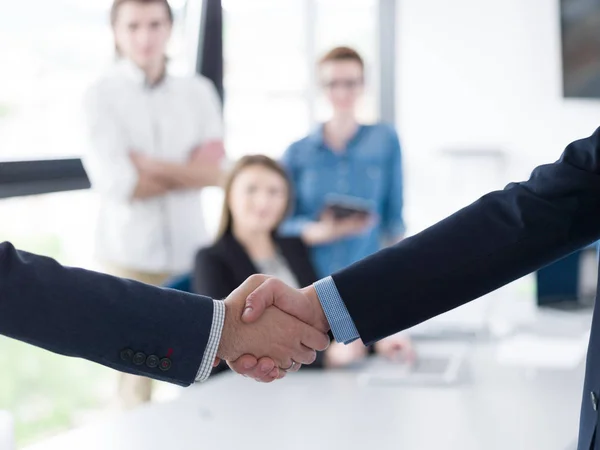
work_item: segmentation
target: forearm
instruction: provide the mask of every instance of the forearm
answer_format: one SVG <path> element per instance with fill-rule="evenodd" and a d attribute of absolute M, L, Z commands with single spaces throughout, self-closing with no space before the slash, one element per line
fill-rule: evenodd
<path fill-rule="evenodd" d="M 184 163 L 177 163 L 159 160 L 154 161 L 151 175 L 159 182 L 172 186 L 172 189 L 189 189 L 200 188 L 210 186 L 219 186 L 222 179 L 223 174 L 219 164 L 201 164 L 192 162 Z"/>
<path fill-rule="evenodd" d="M 159 197 L 164 195 L 174 188 L 174 186 L 169 184 L 164 181 L 146 174 L 140 174 L 132 196 L 133 199 L 147 199 L 155 197 Z"/>
<path fill-rule="evenodd" d="M 0 244 L 0 334 L 32 344 L 60 354 L 84 358 L 124 372 L 128 372 L 186 386 L 194 381 L 207 346 L 213 315 L 213 302 L 208 298 L 171 290 L 163 289 L 82 269 L 63 267 L 52 259 L 15 250 L 9 243 Z M 160 361 L 168 358 L 168 366 L 162 367 L 152 364 L 156 357 Z M 135 354 L 142 359 L 133 360 Z"/>
<path fill-rule="evenodd" d="M 432 227 L 338 273 L 333 277 L 363 339 L 368 343 L 409 327 L 475 299 L 598 239 L 600 235 L 600 168 L 596 154 L 588 150 L 599 148 L 600 143 L 597 134 L 593 138 L 571 145 L 560 162 L 537 168 L 528 182 L 512 185 L 502 191 L 491 193 Z M 379 307 L 375 316 L 366 304 L 364 298 L 377 298 Z"/>
<path fill-rule="evenodd" d="M 306 222 L 301 230 L 300 235 L 304 243 L 309 246 L 312 246 L 329 243 L 334 240 L 330 233 L 327 233 L 323 226 L 321 222 Z"/>
<path fill-rule="evenodd" d="M 300 237 L 306 245 L 310 246 L 322 244 L 331 240 L 327 239 L 324 232 L 322 223 L 311 220 L 308 216 L 298 215 L 299 216 L 294 216 L 285 221 L 280 228 L 281 234 L 285 236 Z"/>

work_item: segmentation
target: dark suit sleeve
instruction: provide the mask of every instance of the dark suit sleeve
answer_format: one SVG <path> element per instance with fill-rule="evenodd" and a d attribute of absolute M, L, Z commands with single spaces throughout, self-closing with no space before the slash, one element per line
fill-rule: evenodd
<path fill-rule="evenodd" d="M 600 128 L 590 137 L 570 144 L 558 162 L 536 168 L 528 181 L 509 185 L 504 190 L 491 193 L 439 223 L 334 275 L 333 279 L 365 343 L 370 343 L 416 324 L 468 302 L 527 274 L 600 238 Z"/>
<path fill-rule="evenodd" d="M 193 284 L 194 292 L 209 296 L 219 300 L 224 299 L 234 290 L 238 287 L 239 283 L 237 284 L 233 281 L 231 272 L 222 260 L 208 249 L 203 249 L 198 252 L 195 263 Z"/>
<path fill-rule="evenodd" d="M 32 344 L 63 355 L 85 358 L 120 371 L 141 375 L 185 386 L 193 383 L 201 363 L 212 325 L 213 303 L 211 299 L 168 289 L 164 289 L 81 269 L 63 267 L 52 259 L 16 250 L 11 243 L 0 243 L 0 334 Z M 126 355 L 126 349 L 161 358 L 169 357 L 171 367 L 164 371 L 144 363 L 137 365 Z"/>

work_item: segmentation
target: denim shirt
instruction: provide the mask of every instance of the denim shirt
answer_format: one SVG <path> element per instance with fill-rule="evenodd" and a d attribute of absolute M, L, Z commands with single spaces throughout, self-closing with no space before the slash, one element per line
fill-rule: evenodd
<path fill-rule="evenodd" d="M 398 136 L 391 126 L 384 124 L 362 125 L 348 144 L 344 152 L 334 152 L 324 143 L 322 126 L 306 137 L 292 144 L 285 153 L 282 161 L 294 183 L 295 201 L 293 213 L 283 224 L 280 231 L 283 235 L 299 236 L 307 222 L 318 221 L 324 207 L 326 196 L 331 193 L 358 197 L 370 201 L 378 217 L 378 222 L 373 228 L 359 236 L 344 239 L 328 244 L 313 246 L 311 250 L 312 260 L 319 277 L 325 277 L 379 250 L 383 239 L 395 239 L 404 233 L 405 229 L 402 215 L 403 203 L 403 183 L 401 161 L 401 151 Z"/>

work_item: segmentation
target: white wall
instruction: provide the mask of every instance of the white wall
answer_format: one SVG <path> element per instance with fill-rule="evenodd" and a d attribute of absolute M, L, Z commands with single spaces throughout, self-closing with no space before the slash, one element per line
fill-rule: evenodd
<path fill-rule="evenodd" d="M 464 203 L 464 199 L 457 200 L 448 184 L 466 183 L 470 170 L 463 174 L 449 174 L 449 163 L 438 153 L 447 148 L 498 149 L 506 151 L 509 156 L 508 170 L 491 181 L 486 174 L 480 174 L 485 180 L 467 188 L 473 198 L 491 188 L 502 187 L 507 180 L 525 178 L 535 165 L 556 160 L 566 144 L 575 139 L 589 135 L 600 123 L 600 101 L 563 100 L 562 93 L 559 0 L 399 0 L 397 60 L 398 88 L 398 124 L 404 146 L 407 184 L 407 215 L 410 232 L 416 232 Z"/>

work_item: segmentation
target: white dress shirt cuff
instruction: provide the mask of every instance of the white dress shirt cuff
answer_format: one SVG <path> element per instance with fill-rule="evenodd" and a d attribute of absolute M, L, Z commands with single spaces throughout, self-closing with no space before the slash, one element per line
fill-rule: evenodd
<path fill-rule="evenodd" d="M 213 300 L 214 307 L 213 310 L 213 320 L 208 341 L 207 343 L 202 362 L 195 380 L 197 382 L 202 382 L 209 378 L 214 363 L 221 338 L 221 335 L 224 324 L 226 307 L 223 301 Z"/>

